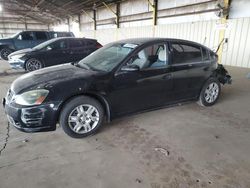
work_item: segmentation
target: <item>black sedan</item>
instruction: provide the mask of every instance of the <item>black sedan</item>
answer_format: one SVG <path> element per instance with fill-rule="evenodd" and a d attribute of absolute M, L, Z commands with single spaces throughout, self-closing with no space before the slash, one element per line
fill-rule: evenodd
<path fill-rule="evenodd" d="M 21 50 L 11 53 L 8 57 L 8 61 L 10 65 L 14 69 L 24 69 L 29 72 L 50 66 L 66 63 L 79 61 L 94 51 L 103 46 L 94 39 L 82 38 L 62 37 L 64 38 L 58 38 L 50 40 L 40 44 L 33 48 L 25 49 Z"/>
<path fill-rule="evenodd" d="M 100 128 L 103 123 L 104 117 L 109 121 L 124 115 L 155 109 L 174 104 L 186 101 L 193 100 L 204 106 L 211 106 L 218 100 L 221 89 L 221 84 L 231 83 L 231 78 L 223 66 L 217 64 L 217 55 L 207 48 L 199 44 L 189 41 L 173 39 L 159 39 L 137 39 L 125 40 L 109 44 L 93 53 L 78 63 L 66 64 L 52 67 L 32 72 L 22 76 L 13 82 L 8 92 L 6 97 L 3 101 L 9 122 L 22 131 L 29 132 L 50 131 L 56 129 L 56 123 L 59 122 L 65 132 L 71 137 L 80 138 L 94 133 Z"/>

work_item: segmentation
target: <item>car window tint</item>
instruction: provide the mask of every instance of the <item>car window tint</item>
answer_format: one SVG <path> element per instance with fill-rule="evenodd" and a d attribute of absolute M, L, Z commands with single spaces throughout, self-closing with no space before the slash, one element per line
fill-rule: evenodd
<path fill-rule="evenodd" d="M 67 48 L 67 44 L 66 40 L 59 40 L 61 41 L 57 41 L 51 44 L 46 47 L 47 50 L 55 50 L 66 49 Z"/>
<path fill-rule="evenodd" d="M 71 32 L 54 32 L 52 37 L 54 38 L 61 37 L 72 37 L 73 36 Z"/>
<path fill-rule="evenodd" d="M 84 42 L 81 40 L 70 40 L 70 48 L 80 48 L 84 46 Z"/>
<path fill-rule="evenodd" d="M 36 39 L 39 40 L 47 40 L 47 36 L 45 32 L 35 32 Z"/>
<path fill-rule="evenodd" d="M 202 60 L 201 48 L 199 46 L 187 44 L 179 43 L 172 43 L 172 50 L 173 48 L 172 54 L 173 64 L 191 63 L 197 62 L 201 62 Z"/>
<path fill-rule="evenodd" d="M 136 54 L 137 55 L 131 58 L 133 59 L 128 62 L 131 64 L 136 65 L 140 67 L 140 69 L 160 68 L 163 68 L 167 66 L 168 64 L 168 58 L 167 47 L 166 45 L 161 43 L 162 44 L 158 44 L 152 45 L 143 49 L 139 52 Z"/>
<path fill-rule="evenodd" d="M 33 33 L 31 32 L 22 32 L 18 37 L 19 40 L 34 40 Z"/>
<path fill-rule="evenodd" d="M 205 48 L 202 48 L 203 61 L 207 61 L 210 60 L 208 52 Z"/>

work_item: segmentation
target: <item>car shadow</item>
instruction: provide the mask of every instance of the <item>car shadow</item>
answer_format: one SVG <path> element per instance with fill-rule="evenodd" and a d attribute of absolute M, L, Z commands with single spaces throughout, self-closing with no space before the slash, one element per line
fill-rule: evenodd
<path fill-rule="evenodd" d="M 25 74 L 27 72 L 24 71 L 20 72 L 22 71 L 14 72 L 9 72 L 5 71 L 0 73 L 0 77 L 9 76 L 13 76 Z"/>

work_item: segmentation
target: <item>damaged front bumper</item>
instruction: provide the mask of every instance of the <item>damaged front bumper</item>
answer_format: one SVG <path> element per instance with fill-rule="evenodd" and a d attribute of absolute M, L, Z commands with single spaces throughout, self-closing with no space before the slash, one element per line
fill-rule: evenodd
<path fill-rule="evenodd" d="M 224 67 L 222 64 L 218 64 L 218 66 L 216 70 L 216 75 L 218 79 L 220 82 L 221 83 L 224 85 L 225 84 L 232 84 L 232 79 L 228 72 Z"/>
<path fill-rule="evenodd" d="M 56 124 L 57 120 L 54 118 L 57 117 L 57 111 L 59 104 L 45 104 L 37 106 L 29 107 L 21 107 L 13 103 L 10 104 L 6 102 L 6 101 L 5 97 L 2 102 L 9 122 L 11 124 L 19 130 L 25 132 L 37 132 L 52 131 L 56 129 Z"/>

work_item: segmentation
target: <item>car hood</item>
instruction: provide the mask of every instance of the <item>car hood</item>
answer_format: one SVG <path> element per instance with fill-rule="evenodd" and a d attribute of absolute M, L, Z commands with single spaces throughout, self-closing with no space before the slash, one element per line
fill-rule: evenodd
<path fill-rule="evenodd" d="M 0 39 L 0 45 L 11 44 L 12 44 L 12 40 L 14 39 L 11 38 L 4 38 Z"/>
<path fill-rule="evenodd" d="M 12 56 L 26 53 L 33 51 L 35 51 L 31 48 L 26 48 L 28 49 L 24 49 L 16 51 L 10 54 L 9 57 L 13 57 Z"/>
<path fill-rule="evenodd" d="M 13 82 L 11 86 L 11 90 L 16 94 L 20 94 L 21 93 L 29 90 L 41 88 L 50 88 L 57 84 L 61 82 L 65 82 L 76 79 L 82 79 L 99 74 L 99 72 L 85 69 L 77 67 L 69 63 L 67 64 L 59 65 L 46 68 L 29 73 L 23 75 L 18 78 Z"/>

